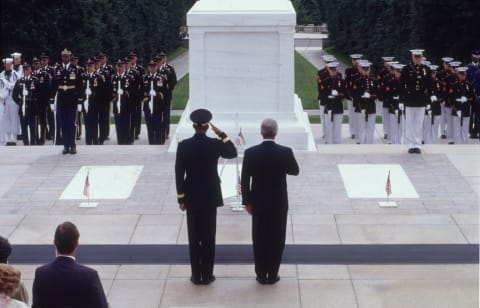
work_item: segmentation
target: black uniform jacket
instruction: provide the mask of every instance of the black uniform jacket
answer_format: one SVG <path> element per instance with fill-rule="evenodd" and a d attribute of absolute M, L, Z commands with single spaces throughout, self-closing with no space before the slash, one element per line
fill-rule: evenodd
<path fill-rule="evenodd" d="M 265 141 L 260 144 L 247 149 L 244 156 L 241 177 L 243 204 L 252 206 L 254 213 L 268 213 L 288 211 L 288 199 L 286 175 L 299 175 L 299 168 L 291 148 L 279 145 L 272 141 Z"/>
<path fill-rule="evenodd" d="M 178 203 L 185 203 L 187 210 L 192 210 L 204 208 L 218 207 L 223 205 L 223 201 L 220 184 L 220 180 L 217 167 L 219 157 L 228 158 L 235 158 L 237 154 L 236 148 L 227 136 L 223 133 L 219 136 L 221 140 L 209 137 L 201 133 L 197 133 L 192 137 L 179 142 L 176 156 L 175 171 Z"/>

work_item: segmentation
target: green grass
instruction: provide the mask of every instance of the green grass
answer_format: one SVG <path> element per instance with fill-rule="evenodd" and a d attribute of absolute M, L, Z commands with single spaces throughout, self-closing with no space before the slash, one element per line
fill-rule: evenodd
<path fill-rule="evenodd" d="M 183 47 L 180 47 L 174 50 L 170 53 L 168 55 L 168 62 L 172 61 L 173 60 L 178 57 L 184 53 L 188 51 L 189 50 Z"/>
<path fill-rule="evenodd" d="M 183 110 L 185 107 L 187 103 L 189 96 L 189 73 L 179 80 L 175 87 L 173 92 L 172 105 L 172 109 L 179 110 Z"/>
<path fill-rule="evenodd" d="M 323 50 L 328 54 L 330 54 L 336 57 L 339 61 L 348 66 L 351 65 L 351 60 L 349 56 L 349 55 L 344 54 L 334 49 L 336 48 L 333 47 L 328 47 Z"/>
<path fill-rule="evenodd" d="M 295 52 L 295 91 L 298 95 L 302 101 L 303 109 L 318 109 L 318 99 L 317 101 L 318 94 L 316 80 L 317 69 L 309 62 L 302 56 L 297 52 Z"/>

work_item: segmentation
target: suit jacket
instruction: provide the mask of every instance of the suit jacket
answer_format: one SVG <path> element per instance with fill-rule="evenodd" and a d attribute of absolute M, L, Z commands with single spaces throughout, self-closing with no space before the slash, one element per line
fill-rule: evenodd
<path fill-rule="evenodd" d="M 33 284 L 33 301 L 32 308 L 109 308 L 106 299 L 97 271 L 77 263 L 72 259 L 68 257 L 59 256 L 52 263 L 37 268 Z"/>
<path fill-rule="evenodd" d="M 207 208 L 218 207 L 223 205 L 223 201 L 217 167 L 219 157 L 228 158 L 234 158 L 238 155 L 235 146 L 225 134 L 220 135 L 221 140 L 207 137 L 205 134 L 200 133 L 182 141 L 178 144 L 175 167 L 177 194 L 178 203 L 185 203 L 188 210 Z"/>
<path fill-rule="evenodd" d="M 245 151 L 241 176 L 241 180 L 243 204 L 252 206 L 254 213 L 270 213 L 284 211 L 288 211 L 288 199 L 286 175 L 299 175 L 299 168 L 291 148 L 279 145 L 272 141 L 265 141 L 260 144 L 250 148 Z"/>

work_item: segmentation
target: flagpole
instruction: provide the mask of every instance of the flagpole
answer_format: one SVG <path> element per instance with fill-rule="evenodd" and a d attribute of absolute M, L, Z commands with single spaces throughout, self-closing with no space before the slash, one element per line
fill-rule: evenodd
<path fill-rule="evenodd" d="M 387 184 L 389 187 L 388 191 L 387 192 L 387 205 L 389 202 L 389 197 L 391 188 L 390 177 L 390 169 L 388 175 L 387 180 Z"/>

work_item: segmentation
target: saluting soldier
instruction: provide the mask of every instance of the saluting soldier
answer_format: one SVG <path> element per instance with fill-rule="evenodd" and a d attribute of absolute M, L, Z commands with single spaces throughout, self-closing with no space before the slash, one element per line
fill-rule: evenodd
<path fill-rule="evenodd" d="M 347 68 L 345 71 L 345 81 L 347 92 L 347 107 L 348 115 L 349 131 L 351 139 L 355 139 L 357 131 L 356 124 L 356 117 L 352 94 L 354 82 L 358 77 L 360 73 L 359 73 L 357 61 L 361 59 L 364 56 L 360 54 L 351 54 L 350 57 L 352 61 L 352 66 Z"/>
<path fill-rule="evenodd" d="M 389 106 L 386 101 L 385 94 L 386 96 L 385 89 L 387 84 L 393 77 L 391 73 L 391 69 L 389 63 L 393 61 L 395 57 L 387 56 L 382 57 L 383 63 L 382 68 L 377 75 L 377 98 L 382 105 L 382 123 L 384 135 L 384 139 L 387 140 L 389 135 L 389 116 L 390 118 L 389 110 Z"/>
<path fill-rule="evenodd" d="M 82 106 L 83 96 L 82 77 L 74 64 L 70 63 L 72 52 L 65 48 L 61 53 L 62 59 L 62 63 L 56 67 L 54 72 L 53 93 L 57 95 L 56 106 L 55 103 L 55 97 L 51 97 L 51 109 L 57 111 L 58 118 L 61 130 L 62 142 L 64 147 L 62 154 L 77 154 L 75 139 L 75 120 L 77 111 L 82 111 Z"/>
<path fill-rule="evenodd" d="M 441 111 L 441 106 L 444 102 L 445 93 L 442 82 L 437 78 L 438 65 L 430 65 L 431 74 L 432 78 L 432 87 L 430 91 L 430 97 L 431 103 L 427 105 L 423 128 L 423 140 L 425 144 L 438 144 L 438 133 L 440 125 Z"/>
<path fill-rule="evenodd" d="M 39 107 L 38 94 L 39 84 L 38 79 L 34 76 L 32 74 L 31 66 L 26 62 L 22 67 L 23 76 L 17 81 L 13 90 L 12 97 L 19 106 L 19 113 L 22 130 L 22 137 L 24 145 L 37 145 L 38 135 L 38 121 Z"/>
<path fill-rule="evenodd" d="M 135 77 L 127 73 L 125 59 L 117 59 L 116 66 L 117 72 L 112 78 L 112 89 L 113 99 L 112 99 L 117 137 L 117 143 L 120 145 L 129 145 L 133 144 L 134 139 L 132 126 L 133 122 L 133 111 L 135 107 L 134 97 L 132 94 L 132 89 L 135 85 Z"/>
<path fill-rule="evenodd" d="M 148 140 L 149 144 L 164 144 L 166 136 L 165 125 L 165 115 L 166 111 L 165 94 L 164 94 L 166 86 L 165 81 L 160 73 L 156 69 L 157 64 L 153 61 L 151 61 L 148 66 L 148 73 L 143 76 L 143 111 L 144 111 L 148 134 Z"/>
<path fill-rule="evenodd" d="M 86 130 L 85 139 L 86 145 L 98 145 L 99 131 L 100 106 L 103 104 L 101 99 L 105 97 L 104 90 L 105 92 L 105 76 L 95 70 L 95 61 L 90 57 L 86 62 L 86 71 L 83 78 L 85 90 L 85 100 L 83 104 L 85 121 L 85 132 Z"/>
<path fill-rule="evenodd" d="M 411 51 L 412 55 L 411 62 L 403 68 L 400 80 L 401 82 L 402 95 L 404 98 L 406 123 L 405 134 L 405 140 L 408 145 L 408 153 L 421 153 L 421 144 L 423 133 L 423 124 L 426 106 L 430 100 L 428 96 L 430 92 L 432 82 L 430 68 L 422 63 L 424 49 L 415 49 Z"/>
<path fill-rule="evenodd" d="M 325 132 L 325 143 L 330 144 L 337 144 L 341 143 L 341 128 L 343 120 L 343 104 L 342 100 L 346 93 L 345 83 L 341 74 L 337 70 L 339 63 L 337 62 L 331 62 L 326 64 L 328 75 L 328 77 L 323 80 L 320 85 L 320 99 L 325 102 L 324 118 L 326 131 Z"/>
<path fill-rule="evenodd" d="M 471 114 L 471 107 L 475 99 L 475 91 L 473 87 L 466 79 L 467 67 L 459 67 L 456 69 L 458 81 L 452 88 L 452 97 L 454 102 L 452 114 L 453 118 L 454 142 L 456 144 L 466 144 L 467 142 L 469 131 L 469 122 Z"/>
<path fill-rule="evenodd" d="M 171 105 L 172 103 L 173 91 L 177 82 L 177 78 L 176 73 L 174 67 L 167 63 L 167 55 L 163 50 L 159 55 L 159 59 L 160 73 L 166 82 L 165 100 L 166 104 L 165 123 L 166 135 L 166 139 L 170 138 L 169 137 L 170 129 Z"/>
<path fill-rule="evenodd" d="M 357 144 L 372 144 L 373 142 L 376 119 L 376 106 L 375 102 L 377 86 L 376 80 L 370 74 L 371 61 L 363 60 L 357 62 L 360 74 L 358 78 L 353 83 L 353 89 L 354 105 L 357 117 L 357 123 L 356 121 L 358 135 L 357 136 Z"/>
<path fill-rule="evenodd" d="M 191 270 L 192 274 L 190 279 L 193 284 L 209 284 L 215 280 L 213 273 L 215 250 L 216 218 L 217 207 L 223 206 L 223 202 L 217 166 L 219 157 L 232 159 L 238 155 L 235 146 L 225 133 L 210 123 L 212 115 L 207 109 L 199 109 L 192 112 L 190 116 L 195 132 L 194 136 L 179 142 L 176 155 L 175 169 L 177 196 L 180 209 L 187 212 L 187 221 Z M 210 125 L 219 139 L 210 138 L 205 135 Z"/>
<path fill-rule="evenodd" d="M 390 117 L 389 122 L 389 142 L 392 144 L 402 144 L 404 139 L 405 119 L 404 109 L 400 110 L 399 107 L 401 98 L 400 95 L 401 88 L 400 83 L 400 78 L 401 72 L 404 66 L 403 64 L 391 62 L 390 66 L 392 67 L 393 71 L 393 77 L 387 84 L 385 90 L 385 98 L 389 107 L 389 113 Z"/>

